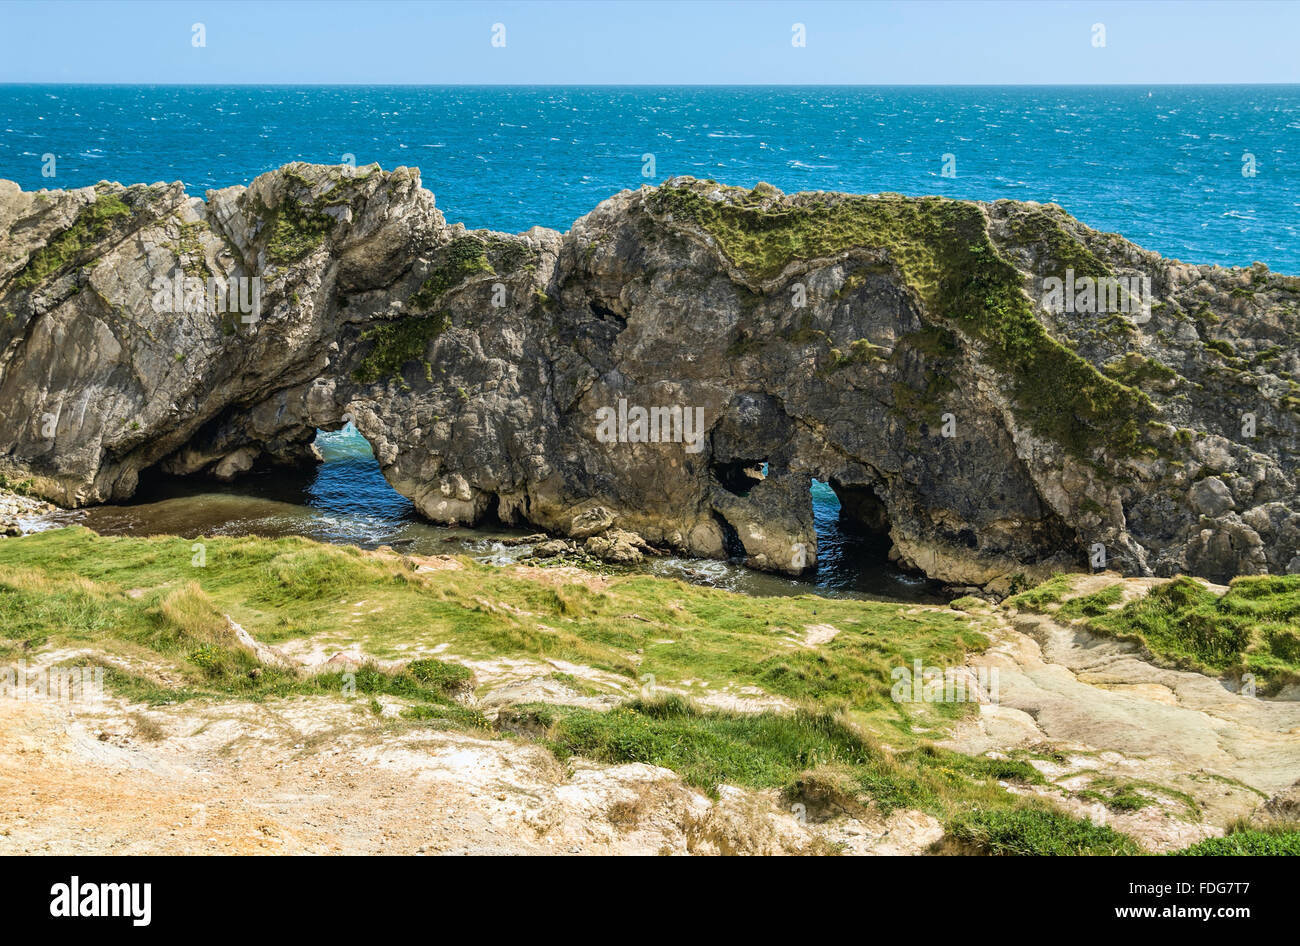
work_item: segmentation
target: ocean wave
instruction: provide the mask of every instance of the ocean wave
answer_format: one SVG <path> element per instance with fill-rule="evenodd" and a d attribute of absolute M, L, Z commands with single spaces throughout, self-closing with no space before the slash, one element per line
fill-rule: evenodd
<path fill-rule="evenodd" d="M 0 86 L 0 172 L 30 191 L 49 186 L 38 157 L 47 150 L 65 157 L 56 186 L 82 187 L 106 177 L 124 182 L 183 179 L 194 197 L 207 188 L 242 184 L 283 161 L 335 154 L 342 139 L 386 168 L 414 162 L 408 150 L 438 150 L 444 159 L 428 177 L 444 204 L 464 209 L 466 226 L 518 231 L 538 223 L 563 229 L 591 208 L 591 191 L 629 182 L 643 151 L 663 150 L 659 161 L 715 176 L 763 179 L 788 192 L 811 189 L 918 193 L 938 190 L 955 197 L 988 198 L 1018 188 L 1044 199 L 1046 194 L 1092 225 L 1147 239 L 1149 249 L 1202 262 L 1243 265 L 1258 257 L 1279 270 L 1297 272 L 1300 248 L 1284 228 L 1295 223 L 1300 186 L 1282 172 L 1295 161 L 1290 141 L 1300 127 L 1300 98 L 1293 89 L 1257 90 L 1160 88 L 1160 103 L 1133 89 L 1072 90 L 1061 94 L 1009 89 L 987 93 L 993 105 L 972 103 L 968 91 L 935 89 L 877 92 L 770 88 L 752 99 L 702 87 L 671 90 L 395 88 L 333 90 L 88 86 L 27 89 Z M 1223 200 L 1239 199 L 1231 180 L 1242 149 L 1260 155 L 1273 169 L 1270 186 L 1251 186 L 1248 205 L 1223 218 Z M 935 157 L 955 149 L 986 156 L 990 173 L 937 182 Z M 194 144 L 205 139 L 254 145 L 215 152 Z M 1196 253 L 1189 253 L 1180 234 L 1196 234 Z M 510 188 L 491 188 L 490 181 L 510 181 Z M 1148 195 L 1165 191 L 1157 207 Z M 580 182 L 572 168 L 590 172 Z"/>

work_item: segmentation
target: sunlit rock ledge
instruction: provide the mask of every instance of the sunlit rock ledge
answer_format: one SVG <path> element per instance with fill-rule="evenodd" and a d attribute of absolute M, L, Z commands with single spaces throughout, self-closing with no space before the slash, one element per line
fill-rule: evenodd
<path fill-rule="evenodd" d="M 795 573 L 815 567 L 817 548 L 808 485 L 827 481 L 858 525 L 890 534 L 895 559 L 942 581 L 1004 591 L 1057 568 L 1094 565 L 1137 575 L 1188 573 L 1222 581 L 1241 574 L 1300 572 L 1300 504 L 1295 483 L 1300 400 L 1300 279 L 1267 271 L 1181 264 L 1085 226 L 1054 205 L 738 189 L 685 177 L 612 196 L 563 233 L 537 227 L 515 236 L 448 225 L 416 170 L 289 165 L 241 186 L 189 198 L 179 183 L 29 192 L 0 181 L 0 474 L 33 494 L 70 507 L 130 497 L 144 469 L 230 478 L 257 465 L 311 463 L 314 432 L 351 423 L 371 442 L 387 480 L 434 522 L 472 524 L 493 516 L 584 542 L 639 541 L 701 557 L 741 552 L 754 568 Z"/>

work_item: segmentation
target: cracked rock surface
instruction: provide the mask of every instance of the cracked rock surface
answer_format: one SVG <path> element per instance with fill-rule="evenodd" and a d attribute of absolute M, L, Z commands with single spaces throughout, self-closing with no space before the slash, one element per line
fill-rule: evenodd
<path fill-rule="evenodd" d="M 894 559 L 945 582 L 1006 590 L 1013 577 L 1081 563 L 1100 545 L 1110 566 L 1135 575 L 1195 574 L 1220 582 L 1239 574 L 1300 572 L 1300 506 L 1295 481 L 1300 399 L 1300 277 L 1179 263 L 1086 227 L 1053 205 L 745 190 L 684 178 L 610 197 L 563 234 L 539 227 L 514 236 L 449 225 L 415 170 L 288 165 L 241 186 L 188 197 L 179 183 L 29 192 L 0 181 L 0 475 L 66 507 L 128 498 L 146 469 L 229 478 L 263 463 L 311 463 L 314 432 L 352 422 L 372 445 L 387 480 L 433 522 L 473 524 L 491 515 L 635 557 L 645 544 L 701 557 L 741 553 L 753 567 L 798 574 L 818 558 L 808 487 L 814 476 L 835 488 L 847 516 L 892 538 Z M 1059 311 L 1044 300 L 1045 280 L 1083 275 L 1150 281 L 1142 313 Z M 259 280 L 256 312 L 244 311 L 252 279 Z M 232 286 L 223 304 L 210 287 Z"/>

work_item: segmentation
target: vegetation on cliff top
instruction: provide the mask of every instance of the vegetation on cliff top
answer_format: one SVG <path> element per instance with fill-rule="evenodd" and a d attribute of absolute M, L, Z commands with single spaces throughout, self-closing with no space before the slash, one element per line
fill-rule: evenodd
<path fill-rule="evenodd" d="M 14 289 L 32 288 L 75 261 L 77 257 L 112 233 L 116 219 L 131 216 L 133 211 L 114 194 L 101 194 L 91 203 L 82 208 L 70 227 L 50 239 L 33 254 L 26 265 L 13 279 L 11 284 Z"/>
<path fill-rule="evenodd" d="M 451 320 L 445 311 L 427 316 L 411 316 L 363 330 L 361 339 L 373 343 L 352 372 L 352 378 L 359 383 L 367 384 L 398 375 L 405 364 L 417 360 L 424 361 L 429 342 L 449 326 Z M 425 361 L 427 371 L 431 369 L 430 363 Z"/>
<path fill-rule="evenodd" d="M 1138 642 L 1157 660 L 1170 666 L 1213 675 L 1241 676 L 1252 673 L 1258 688 L 1268 693 L 1289 683 L 1300 682 L 1300 575 L 1246 576 L 1235 578 L 1222 596 L 1194 578 L 1180 577 L 1152 588 L 1148 594 L 1117 608 L 1122 599 L 1120 582 L 1086 595 L 1066 598 L 1071 579 L 1062 575 L 1010 600 L 1016 606 L 1055 615 L 1062 619 L 1083 619 L 1092 633 Z"/>
<path fill-rule="evenodd" d="M 379 166 L 373 165 L 363 173 L 359 170 L 345 174 L 338 168 L 328 168 L 328 182 L 300 173 L 296 164 L 283 167 L 284 180 L 294 189 L 294 193 L 285 193 L 275 209 L 268 208 L 258 200 L 255 206 L 258 216 L 265 220 L 269 233 L 266 246 L 268 260 L 279 265 L 290 265 L 321 245 L 339 220 L 323 209 L 351 204 L 360 191 L 358 186 L 368 179 Z M 324 188 L 312 196 L 324 184 Z"/>
<path fill-rule="evenodd" d="M 445 293 L 475 274 L 495 274 L 494 269 L 487 255 L 487 243 L 475 237 L 461 237 L 452 240 L 442 252 L 439 261 L 415 293 L 410 297 L 409 306 L 416 311 L 426 310 L 437 304 Z"/>
<path fill-rule="evenodd" d="M 1064 229 L 1057 214 L 1045 207 L 1024 205 L 1008 221 L 1009 230 L 1017 243 L 1038 253 L 1040 258 L 1061 269 L 1060 276 L 1064 278 L 1064 268 L 1073 269 L 1076 277 L 1098 277 L 1111 275 L 1110 270 L 1082 243 Z"/>
<path fill-rule="evenodd" d="M 468 235 L 455 238 L 441 251 L 437 263 L 418 289 L 409 299 L 409 307 L 416 311 L 428 310 L 437 304 L 446 293 L 472 277 L 481 274 L 507 276 L 521 268 L 533 266 L 536 262 L 536 253 L 520 240 L 493 235 L 484 238 Z"/>
<path fill-rule="evenodd" d="M 1089 459 L 1099 448 L 1113 458 L 1132 455 L 1138 449 L 1143 426 L 1155 411 L 1147 396 L 1100 373 L 1094 366 L 1052 338 L 1039 321 L 1023 289 L 1021 273 L 999 254 L 988 233 L 984 213 L 977 204 L 934 197 L 805 195 L 774 202 L 770 189 L 728 190 L 725 199 L 712 199 L 704 191 L 718 189 L 718 184 L 662 185 L 649 201 L 652 211 L 710 234 L 730 261 L 749 278 L 764 282 L 777 276 L 793 261 L 832 257 L 852 248 L 884 252 L 923 303 L 926 315 L 955 327 L 986 346 L 991 364 L 1006 374 L 1018 415 L 1040 436 L 1056 441 L 1078 458 Z M 1091 254 L 1080 248 L 1078 260 L 1082 266 Z"/>
<path fill-rule="evenodd" d="M 453 239 L 442 249 L 435 265 L 416 291 L 406 300 L 410 313 L 425 313 L 433 310 L 447 293 L 476 275 L 508 275 L 518 269 L 535 264 L 535 252 L 521 242 L 501 237 L 464 236 Z M 352 373 L 352 378 L 360 383 L 370 383 L 399 375 L 403 364 L 424 359 L 428 343 L 450 327 L 450 317 L 446 311 L 430 315 L 407 315 L 390 324 L 366 330 L 361 337 L 373 344 Z M 426 361 L 426 376 L 431 374 L 432 366 Z"/>
<path fill-rule="evenodd" d="M 320 246 L 337 221 L 328 214 L 304 205 L 291 195 L 285 195 L 279 207 L 266 213 L 270 233 L 267 243 L 267 257 L 271 262 L 281 265 L 290 264 Z"/>

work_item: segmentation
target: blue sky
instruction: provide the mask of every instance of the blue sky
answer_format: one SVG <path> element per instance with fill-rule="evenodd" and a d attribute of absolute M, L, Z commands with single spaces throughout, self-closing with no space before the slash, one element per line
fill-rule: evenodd
<path fill-rule="evenodd" d="M 1300 82 L 1300 4 L 1289 0 L 1208 2 L 977 2 L 670 2 L 330 2 L 265 0 L 229 2 L 57 2 L 0 2 L 0 82 L 543 84 L 917 84 L 1196 83 Z M 505 24 L 505 47 L 491 45 L 493 24 Z M 796 22 L 806 26 L 806 47 L 790 43 Z M 204 24 L 206 47 L 192 45 L 194 23 Z M 1105 24 L 1105 47 L 1093 46 L 1093 24 Z"/>

